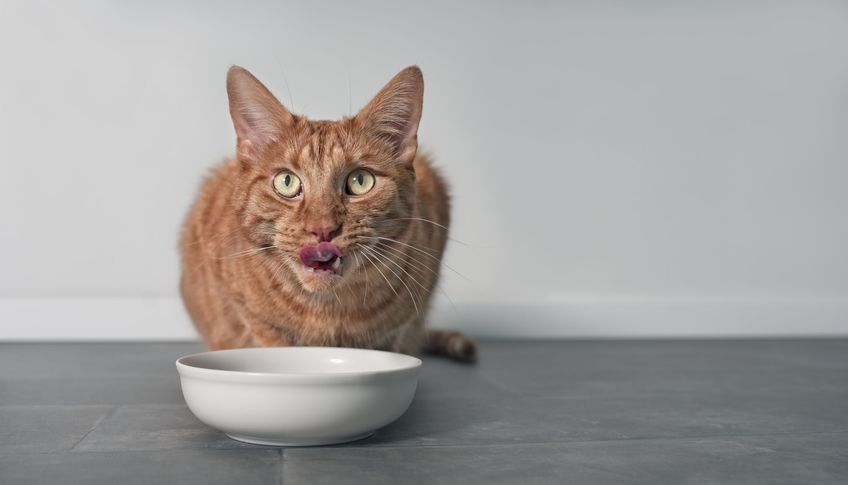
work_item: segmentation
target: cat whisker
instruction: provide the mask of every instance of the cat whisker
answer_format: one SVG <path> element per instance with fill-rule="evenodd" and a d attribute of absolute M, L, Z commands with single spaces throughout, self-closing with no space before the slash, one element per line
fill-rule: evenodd
<path fill-rule="evenodd" d="M 391 255 L 378 251 L 373 247 L 368 247 L 367 250 L 376 258 L 380 258 L 381 263 L 385 265 L 385 262 L 389 262 L 400 270 L 404 274 L 416 284 L 429 293 L 429 289 L 422 285 L 415 277 L 405 270 L 402 266 L 392 259 Z M 423 296 L 417 288 L 413 286 L 414 293 L 418 296 L 420 302 L 423 304 Z M 393 271 L 394 275 L 400 278 L 400 275 Z"/>
<path fill-rule="evenodd" d="M 385 219 L 382 221 L 404 221 L 402 220 L 411 221 L 415 221 L 426 222 L 443 229 L 447 231 L 449 228 L 443 225 L 431 220 L 425 218 L 415 217 L 410 217 L 406 218 L 395 218 Z"/>
<path fill-rule="evenodd" d="M 469 283 L 472 281 L 464 275 L 445 263 L 440 259 L 425 251 L 410 244 L 390 238 L 374 236 L 359 236 L 368 239 L 385 240 L 397 243 L 410 248 L 424 255 L 442 265 L 443 265 L 450 270 L 465 280 Z"/>
<path fill-rule="evenodd" d="M 225 231 L 215 235 L 205 240 L 203 237 L 199 237 L 193 242 L 186 245 L 189 246 L 193 246 L 198 245 L 206 241 L 213 244 L 216 250 L 220 250 L 228 243 L 236 239 L 240 235 L 239 233 L 243 231 L 243 227 L 238 227 L 229 231 Z M 278 232 L 274 231 L 258 231 L 254 233 L 263 236 L 276 237 Z"/>
<path fill-rule="evenodd" d="M 242 257 L 253 256 L 262 252 L 272 249 L 276 249 L 276 246 L 270 245 L 272 246 L 265 246 L 258 248 L 252 248 L 247 250 L 241 251 L 231 254 L 217 258 L 217 259 L 221 260 L 228 259 L 234 259 Z"/>
<path fill-rule="evenodd" d="M 439 276 L 439 273 L 431 268 L 427 263 L 427 262 L 415 257 L 411 254 L 406 253 L 401 250 L 388 245 L 388 244 L 378 241 L 377 241 L 375 246 L 385 250 L 389 250 L 399 256 L 404 257 L 420 266 L 422 268 L 428 271 L 437 277 Z"/>
<path fill-rule="evenodd" d="M 390 250 L 406 258 L 410 263 L 414 263 L 416 266 L 410 266 L 410 269 L 416 270 L 421 277 L 427 276 L 421 271 L 421 267 L 433 274 L 436 278 L 433 283 L 434 285 L 449 302 L 454 310 L 455 313 L 458 313 L 456 306 L 452 299 L 438 281 L 439 274 L 431 268 L 424 262 L 412 256 L 397 249 L 380 242 L 376 242 L 378 246 L 374 246 L 373 249 L 380 251 Z"/>
<path fill-rule="evenodd" d="M 347 283 L 345 286 L 347 289 L 351 296 L 351 301 L 355 301 L 357 296 L 356 292 L 353 286 L 351 281 L 347 281 Z"/>
<path fill-rule="evenodd" d="M 401 297 L 397 291 L 383 272 L 377 265 L 372 257 L 368 255 L 365 251 L 362 251 L 362 256 L 368 260 L 372 265 L 379 273 L 390 288 L 396 297 Z M 362 250 L 366 246 L 361 246 Z M 417 305 L 416 307 L 416 313 L 417 311 Z"/>
<path fill-rule="evenodd" d="M 412 291 L 402 277 L 389 266 L 383 262 L 377 254 L 372 252 L 372 254 L 376 260 L 382 264 L 387 269 L 396 276 L 398 280 L 402 283 L 407 290 L 409 294 L 415 308 L 417 315 L 421 315 L 418 306 L 418 305 Z M 362 245 L 362 249 L 366 251 L 366 252 L 370 252 L 370 248 Z"/>
<path fill-rule="evenodd" d="M 285 84 L 289 99 L 289 105 L 293 111 L 295 108 L 293 97 L 291 93 L 290 86 L 286 76 L 281 62 L 278 60 L 277 65 L 283 78 Z"/>
<path fill-rule="evenodd" d="M 379 272 L 386 282 L 395 295 L 399 297 L 399 295 L 394 287 L 389 281 L 388 279 L 379 267 L 377 267 L 373 260 L 372 260 L 370 256 L 364 252 L 362 252 L 363 257 L 367 258 L 372 264 L 373 267 Z M 363 247 L 365 246 L 360 246 Z"/>
<path fill-rule="evenodd" d="M 284 264 L 282 261 L 274 261 L 272 265 L 268 266 L 273 280 L 278 281 L 280 280 L 281 274 Z"/>
<path fill-rule="evenodd" d="M 211 241 L 209 242 L 215 241 L 219 239 L 223 239 L 224 237 L 232 235 L 242 229 L 238 227 L 234 229 L 229 231 L 226 231 L 211 237 L 209 239 L 205 239 L 201 236 L 197 237 L 193 242 L 187 243 L 187 247 L 198 245 L 206 241 Z"/>
<path fill-rule="evenodd" d="M 411 280 L 428 294 L 431 294 L 431 290 L 419 282 L 419 280 L 393 259 L 391 255 L 382 251 L 375 247 L 369 247 L 368 250 L 371 251 L 377 255 L 382 256 L 385 261 L 387 261 L 395 266 Z M 422 306 L 424 302 L 424 295 L 416 287 L 415 292 Z"/>
<path fill-rule="evenodd" d="M 448 232 L 449 228 L 443 225 L 425 218 L 412 217 L 410 218 L 394 218 L 381 220 L 376 222 L 376 224 L 381 224 L 386 222 L 390 223 L 395 222 L 399 223 L 400 221 L 423 222 L 431 224 Z M 448 236 L 448 240 L 452 241 L 465 246 L 469 247 L 473 246 L 470 244 L 452 237 Z"/>
<path fill-rule="evenodd" d="M 363 306 L 366 302 L 369 289 L 368 284 L 368 277 L 365 273 L 365 290 L 363 298 Z M 359 268 L 360 273 L 364 273 L 365 271 L 363 266 L 360 261 L 359 257 L 356 252 L 352 252 L 357 262 L 358 270 Z"/>
<path fill-rule="evenodd" d="M 430 293 L 430 290 L 422 284 L 402 266 L 392 259 L 392 255 L 375 247 L 371 247 L 368 249 L 384 257 L 385 260 L 391 263 L 401 270 L 405 274 L 414 282 L 419 286 L 429 293 Z"/>
<path fill-rule="evenodd" d="M 271 272 L 273 279 L 277 280 L 281 279 L 283 274 L 282 271 L 285 267 L 286 263 L 284 259 L 280 258 L 279 260 L 269 260 L 270 262 L 268 268 Z"/>
<path fill-rule="evenodd" d="M 393 242 L 406 246 L 427 256 L 434 259 L 439 260 L 436 256 L 437 251 L 429 248 L 421 248 L 399 240 L 387 237 L 379 236 L 358 236 L 360 237 L 369 239 L 382 240 Z"/>

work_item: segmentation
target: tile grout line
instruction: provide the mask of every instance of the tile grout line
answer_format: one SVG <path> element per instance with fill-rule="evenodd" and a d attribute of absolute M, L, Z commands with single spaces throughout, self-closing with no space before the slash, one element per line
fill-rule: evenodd
<path fill-rule="evenodd" d="M 279 448 L 278 450 L 280 453 L 280 467 L 279 471 L 280 475 L 280 485 L 283 485 L 283 469 L 285 468 L 286 464 L 285 462 L 286 458 L 286 449 L 284 448 Z"/>
<path fill-rule="evenodd" d="M 832 431 L 792 432 L 749 434 L 679 437 L 660 437 L 596 440 L 533 442 L 511 443 L 464 443 L 433 445 L 372 445 L 312 447 L 295 448 L 296 451 L 305 449 L 314 450 L 369 450 L 429 449 L 450 448 L 488 448 L 557 445 L 586 445 L 596 443 L 665 442 L 758 438 L 789 436 L 807 437 L 820 435 L 825 436 L 835 436 L 848 434 L 848 428 Z M 19 451 L 6 453 L 0 451 L 0 456 L 35 455 L 48 455 L 68 452 L 92 454 L 127 453 L 150 453 L 199 449 L 192 447 L 151 449 L 72 451 L 75 447 L 85 439 L 84 435 L 77 443 L 67 450 L 36 452 Z M 279 469 L 282 474 L 284 468 L 285 452 L 290 448 L 278 448 L 257 446 L 248 448 L 201 448 L 224 452 L 234 452 L 249 450 L 263 450 L 267 451 L 276 450 L 281 460 Z M 112 415 L 121 406 L 116 406 L 113 410 L 99 419 L 96 425 Z M 87 431 L 86 436 L 94 429 Z"/>
<path fill-rule="evenodd" d="M 638 438 L 606 439 L 543 441 L 504 443 L 461 443 L 425 445 L 417 444 L 403 445 L 377 444 L 369 446 L 362 445 L 330 446 L 321 449 L 423 449 L 474 447 L 502 447 L 525 446 L 562 445 L 582 445 L 595 443 L 666 442 L 701 440 L 712 440 L 758 438 L 786 436 L 795 436 L 838 435 L 848 434 L 848 429 L 838 429 L 840 430 L 800 432 L 795 431 L 749 434 L 705 435 L 678 437 L 650 437 Z"/>
<path fill-rule="evenodd" d="M 88 435 L 92 432 L 99 426 L 101 422 L 114 415 L 117 410 L 120 406 L 119 405 L 115 405 L 106 413 L 95 421 L 95 422 L 89 430 L 84 433 L 82 437 L 67 450 L 69 452 L 73 452 L 76 448 L 79 445 L 86 439 Z"/>

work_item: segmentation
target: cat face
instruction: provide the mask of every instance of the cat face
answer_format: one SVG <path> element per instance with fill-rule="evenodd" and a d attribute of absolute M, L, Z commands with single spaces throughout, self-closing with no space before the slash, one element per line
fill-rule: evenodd
<path fill-rule="evenodd" d="M 291 114 L 260 82 L 244 69 L 233 66 L 227 76 L 231 113 L 238 137 L 238 146 L 233 184 L 237 212 L 248 240 L 258 248 L 265 248 L 278 263 L 274 271 L 292 273 L 307 291 L 328 290 L 339 284 L 369 257 L 360 247 L 372 247 L 383 238 L 397 238 L 408 223 L 415 199 L 415 177 L 413 162 L 417 148 L 417 131 L 423 95 L 423 80 L 418 67 L 407 68 L 394 77 L 356 116 L 338 121 L 313 121 Z"/>

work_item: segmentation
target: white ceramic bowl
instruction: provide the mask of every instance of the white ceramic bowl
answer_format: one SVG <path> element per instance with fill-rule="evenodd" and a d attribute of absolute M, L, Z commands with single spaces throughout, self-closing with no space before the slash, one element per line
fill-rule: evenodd
<path fill-rule="evenodd" d="M 177 360 L 176 365 L 181 379 L 182 391 L 189 409 L 204 423 L 221 430 L 234 439 L 256 444 L 280 446 L 306 446 L 346 442 L 368 437 L 376 430 L 396 420 L 408 409 L 416 391 L 420 360 L 404 354 L 362 349 L 322 347 L 279 347 L 275 348 L 254 348 L 214 351 L 185 356 Z"/>

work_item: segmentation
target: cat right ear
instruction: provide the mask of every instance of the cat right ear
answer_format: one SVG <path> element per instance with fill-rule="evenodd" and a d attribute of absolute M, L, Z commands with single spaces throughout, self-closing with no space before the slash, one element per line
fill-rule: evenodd
<path fill-rule="evenodd" d="M 230 112 L 238 138 L 238 158 L 253 159 L 261 149 L 269 144 L 280 142 L 285 131 L 294 122 L 294 117 L 273 95 L 265 86 L 248 71 L 238 66 L 233 66 L 228 70 L 227 81 L 227 88 Z"/>

